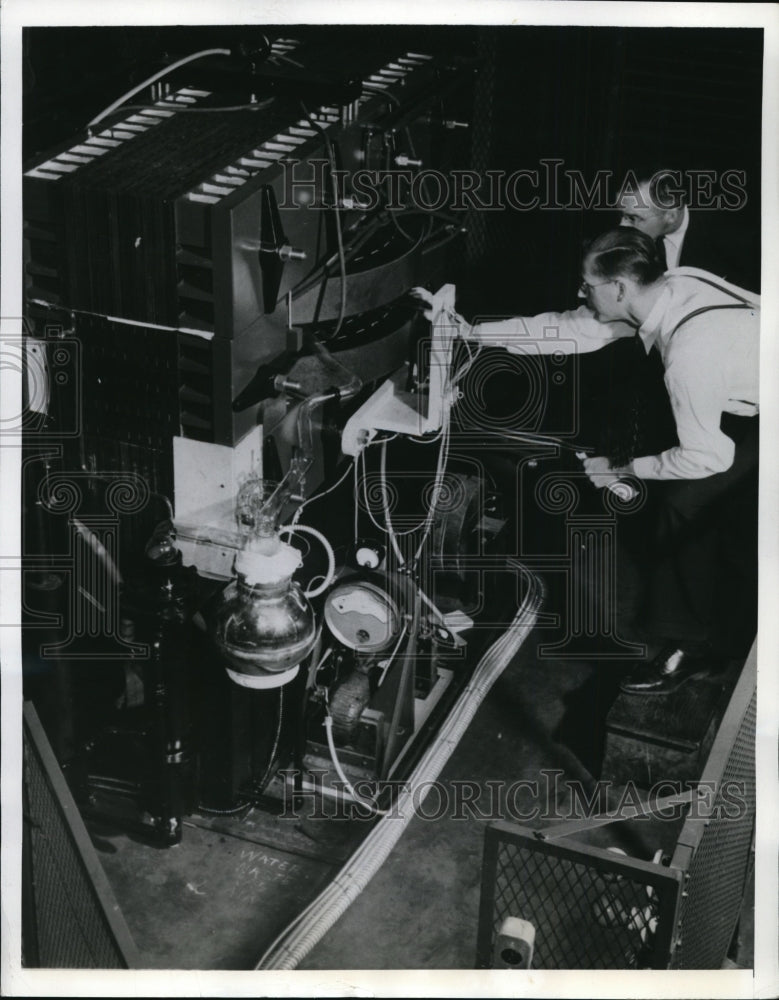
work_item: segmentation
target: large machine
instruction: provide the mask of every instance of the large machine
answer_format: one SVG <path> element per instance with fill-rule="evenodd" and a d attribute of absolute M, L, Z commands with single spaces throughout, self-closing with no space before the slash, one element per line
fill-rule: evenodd
<path fill-rule="evenodd" d="M 177 843 L 188 813 L 239 814 L 256 804 L 310 793 L 378 815 L 391 795 L 390 784 L 413 766 L 454 703 L 490 633 L 477 627 L 484 610 L 494 562 L 472 572 L 503 524 L 495 495 L 479 466 L 451 449 L 451 412 L 473 353 L 458 338 L 453 285 L 440 285 L 464 218 L 442 200 L 434 178 L 468 162 L 468 110 L 475 68 L 468 56 L 412 51 L 393 42 L 325 52 L 312 31 L 241 46 L 207 49 L 168 63 L 93 118 L 83 132 L 28 164 L 24 177 L 28 391 L 32 421 L 25 452 L 26 681 L 83 810 L 143 829 L 162 844 Z M 428 323 L 409 292 L 415 285 L 437 290 Z M 509 619 L 533 588 L 514 568 Z"/>

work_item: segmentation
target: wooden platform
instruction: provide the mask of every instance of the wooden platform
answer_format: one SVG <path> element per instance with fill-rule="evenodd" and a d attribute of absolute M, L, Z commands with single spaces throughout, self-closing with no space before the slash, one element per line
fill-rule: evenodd
<path fill-rule="evenodd" d="M 689 680 L 674 692 L 664 695 L 647 695 L 620 693 L 609 712 L 606 721 L 606 739 L 601 778 L 619 783 L 631 781 L 639 787 L 648 788 L 660 781 L 696 780 L 700 775 L 731 693 L 740 673 L 742 661 L 732 663 L 717 679 Z"/>

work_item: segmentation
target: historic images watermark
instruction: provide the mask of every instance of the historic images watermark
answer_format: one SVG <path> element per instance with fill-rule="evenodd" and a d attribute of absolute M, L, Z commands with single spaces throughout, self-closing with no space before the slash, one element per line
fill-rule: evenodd
<path fill-rule="evenodd" d="M 551 824 L 575 821 L 599 820 L 676 821 L 683 807 L 686 818 L 732 820 L 743 818 L 750 808 L 746 782 L 731 779 L 724 782 L 661 780 L 644 790 L 631 780 L 622 785 L 606 780 L 585 784 L 577 779 L 565 779 L 562 769 L 540 769 L 534 779 L 474 781 L 398 780 L 374 781 L 360 778 L 348 783 L 331 771 L 283 769 L 277 772 L 284 783 L 282 817 L 328 818 L 374 820 L 378 815 L 391 820 L 408 820 L 413 815 L 425 821 L 510 821 L 526 824 Z"/>
<path fill-rule="evenodd" d="M 413 169 L 401 166 L 382 169 L 365 167 L 354 170 L 331 170 L 327 159 L 287 160 L 281 163 L 284 176 L 282 209 L 321 209 L 331 207 L 333 180 L 338 190 L 350 192 L 343 206 L 372 212 L 381 206 L 393 212 L 410 207 L 431 212 L 569 210 L 615 211 L 650 207 L 642 180 L 651 182 L 661 176 L 665 181 L 655 199 L 655 208 L 671 208 L 681 202 L 694 209 L 734 212 L 747 207 L 747 171 L 736 169 L 716 170 L 710 169 L 662 170 L 645 179 L 634 169 L 620 175 L 604 168 L 589 176 L 579 169 L 565 166 L 564 158 L 540 158 L 537 166 L 512 170 L 490 169 L 483 171 L 456 168 L 446 172 L 425 168 Z"/>

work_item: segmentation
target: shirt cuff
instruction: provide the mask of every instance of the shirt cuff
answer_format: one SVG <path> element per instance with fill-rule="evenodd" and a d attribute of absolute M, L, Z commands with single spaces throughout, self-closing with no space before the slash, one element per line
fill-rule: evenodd
<path fill-rule="evenodd" d="M 657 471 L 659 463 L 658 456 L 645 456 L 635 459 L 629 464 L 632 468 L 632 473 L 639 478 L 644 479 L 651 479 L 658 478 Z"/>

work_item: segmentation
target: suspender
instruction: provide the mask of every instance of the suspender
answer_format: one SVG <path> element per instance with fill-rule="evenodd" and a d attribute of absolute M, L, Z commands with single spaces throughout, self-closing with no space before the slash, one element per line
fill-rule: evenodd
<path fill-rule="evenodd" d="M 700 274 L 683 273 L 681 276 L 693 278 L 711 286 L 722 292 L 731 296 L 742 302 L 756 307 L 754 296 L 751 300 L 733 291 L 731 287 L 724 287 L 716 282 L 704 277 Z M 682 272 L 688 269 L 678 269 Z"/>
<path fill-rule="evenodd" d="M 728 289 L 724 289 L 714 282 L 695 275 L 687 275 L 693 277 L 739 300 L 738 302 L 706 306 L 694 310 L 682 318 L 676 325 L 669 336 L 669 341 L 679 329 L 686 323 L 699 315 L 713 310 L 736 309 L 756 309 L 757 307 L 750 301 L 732 292 Z M 748 402 L 746 401 L 740 400 L 740 402 Z M 752 403 L 748 405 L 756 405 Z"/>
<path fill-rule="evenodd" d="M 669 341 L 679 329 L 683 325 L 700 314 L 715 310 L 734 309 L 753 309 L 756 307 L 745 301 L 736 303 L 728 304 L 712 305 L 698 308 L 685 316 L 679 321 L 671 332 L 668 339 Z"/>
<path fill-rule="evenodd" d="M 717 290 L 738 300 L 737 302 L 728 304 L 711 305 L 698 308 L 682 318 L 676 325 L 669 336 L 669 342 L 679 328 L 695 317 L 703 313 L 714 310 L 723 309 L 740 309 L 747 308 L 754 309 L 758 308 L 755 304 L 748 299 L 732 291 L 728 288 L 724 288 L 716 282 L 695 274 L 684 275 L 690 277 L 709 285 Z"/>

